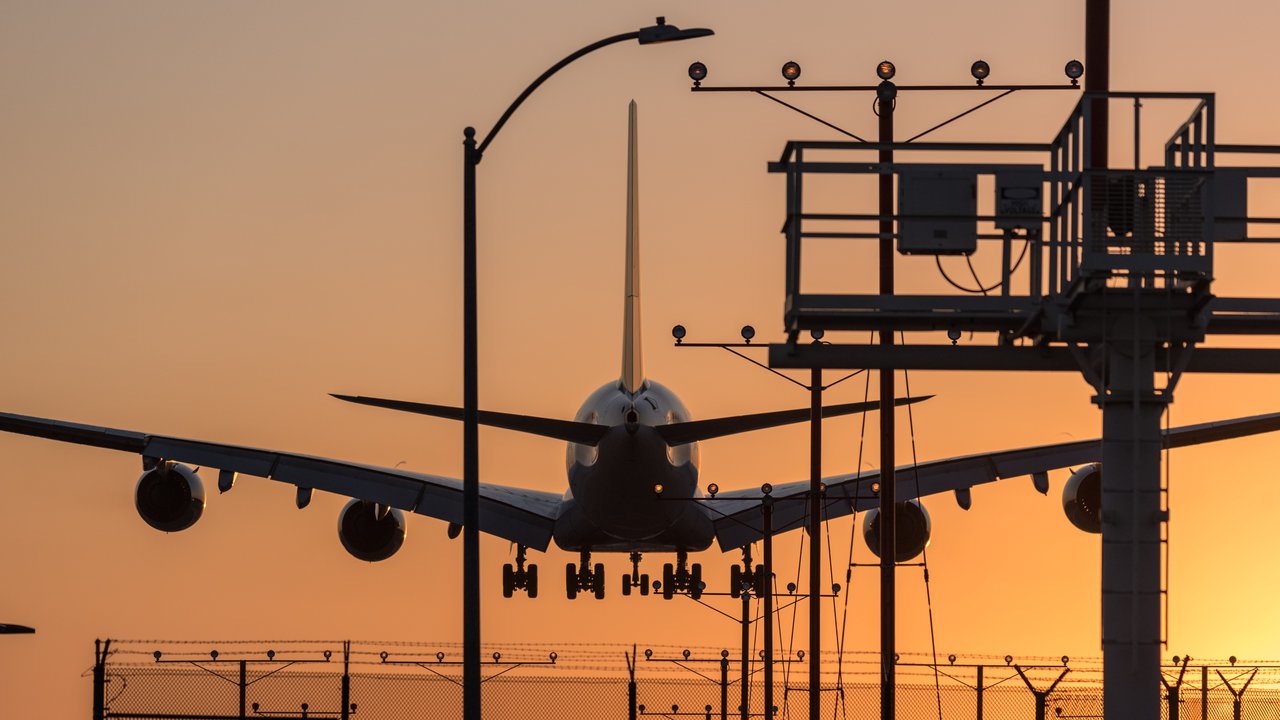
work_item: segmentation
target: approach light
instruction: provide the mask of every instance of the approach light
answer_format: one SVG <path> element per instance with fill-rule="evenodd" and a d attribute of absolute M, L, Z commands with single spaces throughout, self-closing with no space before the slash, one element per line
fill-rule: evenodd
<path fill-rule="evenodd" d="M 1064 68 L 1064 72 L 1068 78 L 1072 80 L 1072 85 L 1078 84 L 1078 80 L 1084 73 L 1084 64 L 1077 60 L 1072 60 L 1067 62 Z"/>
<path fill-rule="evenodd" d="M 773 490 L 773 486 L 769 483 L 764 483 L 761 487 L 761 492 L 765 495 L 770 495 Z"/>
<path fill-rule="evenodd" d="M 957 656 L 954 654 L 949 654 L 948 656 L 948 660 L 950 664 L 954 664 L 956 662 Z"/>
<path fill-rule="evenodd" d="M 885 60 L 878 64 L 876 71 L 878 77 L 882 80 L 890 80 L 896 75 L 896 68 L 892 62 Z"/>
<path fill-rule="evenodd" d="M 1180 664 L 1180 657 L 1178 656 L 1173 656 L 1172 660 L 1175 665 Z"/>
<path fill-rule="evenodd" d="M 700 86 L 701 81 L 707 77 L 708 71 L 707 66 L 701 62 L 693 62 L 688 69 L 688 75 L 694 82 L 696 86 Z"/>
<path fill-rule="evenodd" d="M 953 345 L 957 344 L 959 340 L 962 336 L 961 330 L 957 328 L 950 328 L 947 332 L 947 336 Z"/>
<path fill-rule="evenodd" d="M 756 332 L 753 326 L 749 325 L 744 325 L 740 331 L 741 336 L 747 344 L 755 337 Z"/>
<path fill-rule="evenodd" d="M 793 593 L 797 590 L 797 585 L 793 582 L 787 584 L 787 589 L 788 593 Z M 802 656 L 803 651 L 802 650 L 797 653 L 803 660 L 803 654 Z"/>
<path fill-rule="evenodd" d="M 878 494 L 880 490 L 880 482 L 873 482 L 871 485 L 871 489 L 874 494 Z"/>
<path fill-rule="evenodd" d="M 653 485 L 654 493 L 658 495 L 662 494 L 664 490 L 664 486 L 660 483 Z"/>
<path fill-rule="evenodd" d="M 788 81 L 788 86 L 794 86 L 795 82 L 801 75 L 802 70 L 800 65 L 794 61 L 788 61 L 781 67 L 781 73 L 784 79 Z"/>
<path fill-rule="evenodd" d="M 1061 657 L 1061 661 L 1064 666 L 1068 665 L 1069 661 L 1069 656 L 1065 655 Z"/>
<path fill-rule="evenodd" d="M 725 650 L 722 650 L 721 655 L 722 658 L 726 658 L 729 656 L 729 652 L 726 648 Z"/>
<path fill-rule="evenodd" d="M 1011 655 L 1007 655 L 1003 657 L 1006 664 L 1007 665 L 1011 664 L 1013 659 Z"/>
<path fill-rule="evenodd" d="M 821 329 L 814 329 L 810 331 L 811 338 L 816 341 L 821 341 L 825 335 L 825 331 Z"/>
<path fill-rule="evenodd" d="M 492 655 L 493 661 L 496 663 L 500 661 L 501 655 L 501 653 L 496 651 L 492 653 Z"/>
<path fill-rule="evenodd" d="M 972 64 L 970 70 L 971 74 L 977 81 L 978 85 L 982 85 L 984 81 L 990 74 L 990 66 L 986 61 L 978 60 Z"/>
<path fill-rule="evenodd" d="M 718 484 L 712 483 L 707 486 L 707 491 L 711 497 L 715 497 L 719 490 Z"/>
<path fill-rule="evenodd" d="M 687 334 L 686 328 L 682 325 L 677 324 L 673 327 L 671 332 L 674 339 L 676 340 L 677 344 L 680 344 Z"/>
<path fill-rule="evenodd" d="M 218 658 L 219 654 L 217 650 L 211 650 L 210 653 L 211 660 L 216 662 Z"/>

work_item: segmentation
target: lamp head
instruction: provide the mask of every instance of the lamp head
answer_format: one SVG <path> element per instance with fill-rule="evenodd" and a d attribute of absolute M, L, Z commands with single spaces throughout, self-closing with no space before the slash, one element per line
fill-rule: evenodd
<path fill-rule="evenodd" d="M 990 66 L 986 61 L 978 60 L 971 65 L 971 74 L 975 79 L 979 86 L 983 84 L 985 80 L 990 74 Z"/>
<path fill-rule="evenodd" d="M 715 31 L 705 28 L 699 28 L 681 29 L 676 26 L 666 24 L 665 17 L 658 16 L 655 25 L 643 28 L 638 31 L 638 42 L 642 45 L 676 41 L 713 35 Z"/>
<path fill-rule="evenodd" d="M 688 69 L 689 78 L 694 81 L 695 86 L 699 86 L 702 80 L 706 78 L 708 71 L 707 66 L 701 62 L 693 62 Z"/>
<path fill-rule="evenodd" d="M 876 72 L 878 77 L 882 80 L 891 80 L 896 73 L 896 69 L 893 63 L 887 60 L 884 60 L 877 65 Z"/>
<path fill-rule="evenodd" d="M 685 338 L 687 331 L 683 325 L 677 324 L 672 329 L 672 335 L 678 345 Z"/>
<path fill-rule="evenodd" d="M 781 71 L 782 77 L 787 81 L 789 86 L 794 86 L 796 80 L 800 77 L 802 70 L 800 64 L 794 61 L 788 61 L 782 66 Z"/>
<path fill-rule="evenodd" d="M 1071 81 L 1073 86 L 1078 84 L 1078 80 L 1084 73 L 1084 64 L 1077 60 L 1072 60 L 1067 62 L 1064 68 L 1064 72 Z"/>
<path fill-rule="evenodd" d="M 749 343 L 755 336 L 756 332 L 753 326 L 749 325 L 744 325 L 741 329 L 740 333 L 745 342 Z"/>

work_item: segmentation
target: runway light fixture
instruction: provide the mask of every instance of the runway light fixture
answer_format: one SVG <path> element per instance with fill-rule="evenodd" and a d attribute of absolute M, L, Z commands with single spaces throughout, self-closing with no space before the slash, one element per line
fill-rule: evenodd
<path fill-rule="evenodd" d="M 707 66 L 701 62 L 693 62 L 688 69 L 688 75 L 694 82 L 695 87 L 700 86 L 701 81 L 707 77 L 708 71 Z"/>
<path fill-rule="evenodd" d="M 1011 655 L 1007 655 L 1003 657 L 1006 664 L 1007 665 L 1011 664 L 1013 659 Z"/>
<path fill-rule="evenodd" d="M 719 490 L 718 484 L 712 483 L 707 486 L 707 491 L 710 496 L 714 498 L 717 494 Z"/>
<path fill-rule="evenodd" d="M 653 485 L 654 494 L 661 495 L 664 490 L 664 486 L 660 483 Z"/>
<path fill-rule="evenodd" d="M 741 329 L 740 333 L 745 342 L 749 344 L 756 334 L 754 327 L 750 325 L 744 325 Z"/>
<path fill-rule="evenodd" d="M 887 60 L 878 63 L 876 71 L 877 75 L 881 80 L 890 80 L 896 75 L 896 69 L 893 63 Z"/>
<path fill-rule="evenodd" d="M 971 74 L 976 80 L 979 86 L 983 85 L 984 81 L 990 75 L 990 66 L 986 61 L 978 60 L 971 65 Z"/>
<path fill-rule="evenodd" d="M 672 329 L 672 335 L 678 344 L 680 344 L 687 334 L 686 328 L 682 325 L 675 325 Z"/>
<path fill-rule="evenodd" d="M 825 331 L 821 329 L 814 329 L 810 331 L 811 338 L 816 341 L 821 341 L 825 335 Z"/>
<path fill-rule="evenodd" d="M 761 492 L 765 495 L 770 495 L 773 490 L 773 486 L 769 483 L 764 483 L 761 487 Z"/>
<path fill-rule="evenodd" d="M 781 71 L 783 78 L 787 81 L 789 86 L 794 86 L 795 82 L 801 75 L 802 70 L 800 64 L 794 61 L 788 61 L 782 66 Z"/>
<path fill-rule="evenodd" d="M 1084 73 L 1084 64 L 1077 60 L 1072 60 L 1067 62 L 1064 68 L 1064 72 L 1071 81 L 1073 86 L 1077 85 L 1079 79 Z"/>

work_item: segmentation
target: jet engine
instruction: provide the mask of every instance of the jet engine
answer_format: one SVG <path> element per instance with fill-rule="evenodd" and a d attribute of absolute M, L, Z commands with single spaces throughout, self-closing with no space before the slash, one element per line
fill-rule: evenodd
<path fill-rule="evenodd" d="M 921 554 L 930 541 L 931 535 L 931 519 L 926 509 L 917 499 L 895 504 L 895 562 L 905 562 Z M 863 537 L 868 547 L 875 556 L 880 557 L 880 536 L 879 507 L 868 511 L 864 517 Z"/>
<path fill-rule="evenodd" d="M 1102 472 L 1100 463 L 1091 463 L 1075 471 L 1066 482 L 1063 492 L 1063 507 L 1067 518 L 1076 527 L 1088 533 L 1098 534 L 1102 532 L 1101 511 L 1101 476 Z"/>
<path fill-rule="evenodd" d="M 343 546 L 353 557 L 370 562 L 378 562 L 391 557 L 403 546 L 406 536 L 406 522 L 404 514 L 401 510 L 357 499 L 353 499 L 345 505 L 339 516 L 338 533 Z"/>
<path fill-rule="evenodd" d="M 185 465 L 162 460 L 154 467 L 144 472 L 139 479 L 135 493 L 135 505 L 140 516 L 151 527 L 164 532 L 177 532 L 189 528 L 201 518 L 205 505 L 205 494 L 203 484 L 195 470 Z"/>

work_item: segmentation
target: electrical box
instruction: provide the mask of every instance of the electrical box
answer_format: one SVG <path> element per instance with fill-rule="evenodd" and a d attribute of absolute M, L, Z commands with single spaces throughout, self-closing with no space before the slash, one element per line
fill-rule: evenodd
<path fill-rule="evenodd" d="M 1212 197 L 1214 221 L 1213 240 L 1239 240 L 1247 237 L 1247 224 L 1244 219 L 1248 216 L 1247 189 L 1248 168 L 1215 168 L 1212 183 Z"/>
<path fill-rule="evenodd" d="M 977 249 L 977 233 L 976 172 L 951 169 L 903 169 L 899 176 L 899 231 L 898 251 L 903 254 L 944 255 L 969 255 Z"/>
<path fill-rule="evenodd" d="M 1014 170 L 995 172 L 995 183 L 996 191 L 995 206 L 996 214 L 995 227 L 1002 229 L 1022 229 L 1032 231 L 1039 231 L 1043 223 L 1044 202 L 1043 197 L 1044 176 L 1043 171 Z"/>

